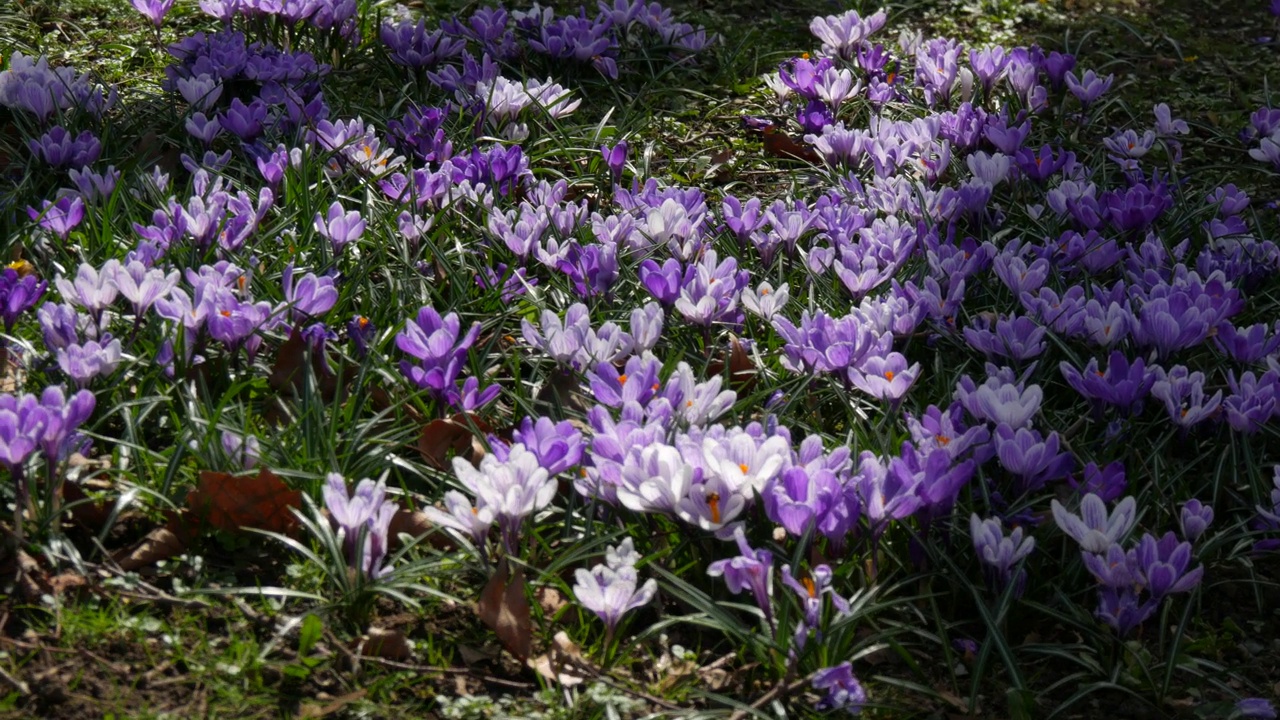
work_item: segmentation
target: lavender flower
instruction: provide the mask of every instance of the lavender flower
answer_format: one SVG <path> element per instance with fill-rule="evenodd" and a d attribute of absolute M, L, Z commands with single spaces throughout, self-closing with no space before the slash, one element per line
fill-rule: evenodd
<path fill-rule="evenodd" d="M 866 692 L 852 672 L 851 663 L 847 661 L 838 665 L 820 670 L 812 676 L 811 685 L 816 690 L 826 690 L 826 695 L 816 704 L 816 709 L 822 711 L 843 710 L 852 715 L 858 715 L 867 700 Z"/>
<path fill-rule="evenodd" d="M 1078 542 L 1083 550 L 1090 553 L 1104 553 L 1126 535 L 1136 521 L 1136 501 L 1132 496 L 1124 498 L 1109 514 L 1101 498 L 1093 494 L 1086 494 L 1080 503 L 1080 516 L 1070 513 L 1055 499 L 1051 503 L 1052 513 L 1059 528 Z"/>
<path fill-rule="evenodd" d="M 1180 529 L 1184 538 L 1190 542 L 1195 542 L 1204 532 L 1213 521 L 1214 517 L 1214 511 L 1211 507 L 1202 503 L 1197 499 L 1191 499 L 1182 506 L 1180 517 Z"/>
<path fill-rule="evenodd" d="M 1015 577 L 1013 569 L 1035 549 L 1035 538 L 1028 536 L 1023 538 L 1023 527 L 1015 527 L 1009 536 L 1005 536 L 1000 518 L 980 519 L 976 513 L 971 515 L 970 527 L 973 544 L 979 558 L 986 566 L 993 585 L 998 589 L 1003 589 L 1013 583 L 1017 585 L 1019 595 L 1026 576 L 1025 570 L 1020 570 Z"/>
<path fill-rule="evenodd" d="M 723 577 L 731 593 L 738 594 L 745 590 L 751 591 L 758 606 L 764 614 L 766 622 L 772 627 L 773 622 L 772 601 L 772 576 L 773 560 L 772 553 L 766 550 L 756 550 L 750 547 L 746 540 L 745 535 L 740 528 L 735 533 L 735 539 L 739 547 L 740 555 L 736 557 L 712 562 L 707 569 L 707 574 L 712 577 Z"/>
<path fill-rule="evenodd" d="M 331 242 L 335 254 L 339 254 L 346 245 L 359 239 L 366 229 L 366 225 L 359 212 L 354 210 L 346 212 L 339 201 L 334 201 L 329 208 L 326 215 L 322 217 L 318 212 L 314 219 L 314 226 L 317 232 Z"/>
<path fill-rule="evenodd" d="M 164 18 L 173 6 L 174 0 L 130 0 L 131 5 L 140 13 L 146 17 L 158 30 L 161 25 Z"/>
<path fill-rule="evenodd" d="M 509 448 L 502 460 L 495 454 L 485 455 L 478 468 L 463 458 L 453 459 L 453 467 L 459 481 L 477 497 L 477 503 L 491 510 L 503 533 L 504 544 L 508 552 L 516 552 L 520 528 L 526 518 L 547 506 L 554 497 L 557 485 L 546 469 L 540 466 L 538 458 L 522 444 L 516 443 Z"/>
<path fill-rule="evenodd" d="M 1247 718 L 1261 720 L 1277 720 L 1277 711 L 1271 702 L 1263 698 L 1252 697 L 1239 700 L 1234 706 L 1235 714 L 1231 717 Z M 1273 2 L 1273 14 L 1280 15 L 1280 6 Z"/>
<path fill-rule="evenodd" d="M 27 213 L 31 220 L 37 222 L 43 228 L 54 233 L 62 240 L 66 240 L 71 230 L 78 226 L 85 216 L 85 205 L 83 199 L 78 195 L 65 195 L 54 202 L 43 199 L 40 210 L 33 207 L 27 207 Z"/>
<path fill-rule="evenodd" d="M 608 547 L 605 564 L 598 564 L 589 571 L 580 568 L 575 571 L 576 582 L 573 589 L 575 596 L 584 607 L 596 613 L 605 624 L 610 638 L 624 614 L 650 602 L 657 592 L 656 580 L 650 579 L 637 589 L 638 579 L 635 566 L 641 557 L 635 550 L 632 538 L 627 537 L 617 546 Z"/>
<path fill-rule="evenodd" d="M 390 523 L 399 507 L 385 498 L 385 481 L 374 482 L 368 478 L 361 480 L 350 496 L 342 475 L 329 473 L 323 491 L 325 503 L 344 543 L 350 565 L 360 571 L 366 578 L 376 579 L 390 570 L 382 564 L 388 549 Z"/>

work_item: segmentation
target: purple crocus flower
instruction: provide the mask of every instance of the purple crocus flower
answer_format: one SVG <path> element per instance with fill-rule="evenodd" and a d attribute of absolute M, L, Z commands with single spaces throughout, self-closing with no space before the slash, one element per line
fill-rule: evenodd
<path fill-rule="evenodd" d="M 772 578 L 773 554 L 766 550 L 757 550 L 750 547 L 740 527 L 734 534 L 741 555 L 732 558 L 715 561 L 707 567 L 707 574 L 712 577 L 723 577 L 731 593 L 738 594 L 746 590 L 751 591 L 757 605 L 765 615 L 766 624 L 773 625 L 772 598 Z"/>
<path fill-rule="evenodd" d="M 140 13 L 144 16 L 159 30 L 164 18 L 173 6 L 174 0 L 130 0 L 131 5 Z"/>
<path fill-rule="evenodd" d="M 345 211 L 339 201 L 334 201 L 329 208 L 325 216 L 317 212 L 314 219 L 315 230 L 322 236 L 329 240 L 335 254 L 339 254 L 346 245 L 359 239 L 363 234 L 366 228 L 366 224 L 358 210 Z"/>
<path fill-rule="evenodd" d="M 297 320 L 320 317 L 332 309 L 338 299 L 338 292 L 331 276 L 317 276 L 309 272 L 295 283 L 294 278 L 294 267 L 291 262 L 285 268 L 282 279 L 283 292 L 286 305 L 290 306 L 291 315 Z"/>
<path fill-rule="evenodd" d="M 1084 72 L 1083 77 L 1077 77 L 1075 73 L 1071 71 L 1066 72 L 1064 80 L 1069 90 L 1087 108 L 1099 99 L 1111 86 L 1114 80 L 1114 75 L 1108 75 L 1104 78 L 1098 75 L 1091 69 Z"/>
<path fill-rule="evenodd" d="M 1263 698 L 1252 697 L 1240 699 L 1235 705 L 1234 709 L 1238 717 L 1260 720 L 1277 720 L 1277 711 L 1271 702 Z M 1272 0 L 1272 14 L 1280 16 L 1280 0 Z"/>
<path fill-rule="evenodd" d="M 242 436 L 229 430 L 224 430 L 221 435 L 221 445 L 225 455 L 237 467 L 244 470 L 249 470 L 256 466 L 260 459 L 260 444 L 257 437 L 253 435 Z"/>
<path fill-rule="evenodd" d="M 635 565 L 641 557 L 635 550 L 632 538 L 626 537 L 617 547 L 609 546 L 606 556 L 606 563 L 597 565 L 589 571 L 580 568 L 575 571 L 576 584 L 573 588 L 575 596 L 582 605 L 597 614 L 604 623 L 611 638 L 623 615 L 650 602 L 656 594 L 657 584 L 652 578 L 639 587 Z"/>
<path fill-rule="evenodd" d="M 1043 399 L 1043 390 L 1037 385 L 1023 386 L 998 375 L 993 375 L 981 386 L 976 386 L 968 376 L 963 376 L 956 386 L 955 396 L 969 413 L 976 418 L 1000 425 L 1006 425 L 1012 428 L 1029 427 L 1034 416 L 1039 410 Z"/>
<path fill-rule="evenodd" d="M 114 372 L 121 360 L 121 342 L 107 334 L 102 337 L 100 341 L 89 341 L 82 344 L 71 344 L 63 348 L 59 348 L 56 353 L 59 366 L 67 376 L 75 380 L 77 384 L 83 387 L 96 377 L 109 375 Z"/>
<path fill-rule="evenodd" d="M 964 333 L 965 340 L 973 347 L 986 355 L 989 360 L 998 357 L 1006 357 L 1018 362 L 1029 360 L 1042 354 L 1047 346 L 1044 340 L 1047 330 L 1028 317 L 1019 316 L 1011 318 L 1001 317 L 995 320 L 994 332 L 990 329 L 989 320 L 979 319 L 975 325 L 965 328 Z"/>
<path fill-rule="evenodd" d="M 149 268 L 137 260 L 114 266 L 114 270 L 109 279 L 116 287 L 121 295 L 133 304 L 135 317 L 140 319 L 144 314 L 156 301 L 166 297 L 176 286 L 179 280 L 179 273 L 176 269 L 167 274 L 160 268 Z"/>
<path fill-rule="evenodd" d="M 1055 499 L 1051 502 L 1053 516 L 1059 528 L 1079 543 L 1085 553 L 1105 553 L 1128 533 L 1136 520 L 1136 500 L 1131 496 L 1123 498 L 1109 514 L 1103 499 L 1091 493 L 1083 497 L 1080 504 L 1080 516 L 1071 513 Z"/>
<path fill-rule="evenodd" d="M 908 367 L 906 357 L 896 352 L 891 352 L 886 356 L 872 355 L 865 358 L 858 367 L 851 366 L 848 370 L 848 379 L 853 386 L 874 397 L 893 402 L 900 401 L 919 376 L 921 365 L 917 363 Z"/>
<path fill-rule="evenodd" d="M 502 459 L 493 453 L 485 455 L 478 468 L 463 458 L 453 458 L 454 472 L 463 486 L 477 497 L 477 505 L 489 508 L 502 529 L 504 546 L 509 553 L 516 553 L 521 526 L 526 518 L 547 506 L 555 496 L 557 483 L 539 463 L 537 456 L 518 443 L 511 446 Z"/>
<path fill-rule="evenodd" d="M 0 463 L 7 467 L 15 477 L 22 478 L 21 468 L 39 447 L 39 440 L 46 422 L 46 417 L 36 397 L 28 394 L 17 396 L 8 393 L 0 394 Z"/>
<path fill-rule="evenodd" d="M 1221 389 L 1206 399 L 1204 391 L 1205 376 L 1201 371 L 1189 372 L 1185 366 L 1177 365 L 1165 372 L 1157 367 L 1157 379 L 1151 389 L 1151 395 L 1163 402 L 1170 418 L 1175 424 L 1183 428 L 1189 428 L 1212 417 L 1218 410 L 1224 397 Z"/>
<path fill-rule="evenodd" d="M 600 148 L 601 154 L 608 169 L 613 183 L 618 184 L 621 180 L 625 166 L 628 153 L 628 144 L 625 140 L 619 142 L 612 147 L 603 144 Z"/>
<path fill-rule="evenodd" d="M 1152 616 L 1158 607 L 1158 602 L 1150 598 L 1142 602 L 1138 601 L 1138 593 L 1131 587 L 1120 589 L 1113 587 L 1101 587 L 1099 591 L 1099 606 L 1096 612 L 1097 616 L 1117 631 L 1121 637 L 1125 636 Z"/>
<path fill-rule="evenodd" d="M 1121 461 L 1115 461 L 1101 468 L 1094 462 L 1088 462 L 1081 473 L 1082 479 L 1078 481 L 1072 476 L 1067 477 L 1067 484 L 1081 494 L 1095 494 L 1106 503 L 1112 502 L 1123 496 L 1127 488 L 1126 476 L 1124 466 Z"/>
<path fill-rule="evenodd" d="M 981 519 L 976 513 L 971 515 L 970 525 L 971 535 L 975 551 L 986 568 L 988 576 L 993 586 L 998 590 L 1002 590 L 1012 583 L 1018 586 L 1017 594 L 1021 594 L 1021 586 L 1025 583 L 1026 571 L 1021 569 L 1014 575 L 1014 568 L 1035 549 L 1035 537 L 1025 536 L 1023 527 L 1015 527 L 1007 537 L 1004 533 L 1002 521 L 998 518 Z"/>
<path fill-rule="evenodd" d="M 420 309 L 414 321 L 406 323 L 405 329 L 396 336 L 397 347 L 417 359 L 418 364 L 402 361 L 400 367 L 403 374 L 421 388 L 431 390 L 439 398 L 443 398 L 445 392 L 452 389 L 460 372 L 462 360 L 478 336 L 481 328 L 480 323 L 476 321 L 463 335 L 459 318 L 455 312 L 442 317 L 433 307 L 427 306 Z"/>
<path fill-rule="evenodd" d="M 526 417 L 514 432 L 512 437 L 514 442 L 524 444 L 538 459 L 539 463 L 550 475 L 555 476 L 581 464 L 584 455 L 585 443 L 582 433 L 569 421 L 556 422 L 546 417 Z"/>
<path fill-rule="evenodd" d="M 329 473 L 323 491 L 325 503 L 344 543 L 350 565 L 369 579 L 375 579 L 385 574 L 390 568 L 382 566 L 388 549 L 390 523 L 399 508 L 385 497 L 385 481 L 374 482 L 366 478 L 361 481 L 349 496 L 345 480 L 340 474 Z"/>
<path fill-rule="evenodd" d="M 1138 577 L 1154 600 L 1158 602 L 1168 594 L 1187 592 L 1199 584 L 1204 572 L 1203 566 L 1188 570 L 1191 560 L 1191 542 L 1179 542 L 1174 532 L 1168 532 L 1159 539 L 1145 533 L 1133 553 L 1136 560 L 1133 564 Z"/>
<path fill-rule="evenodd" d="M 11 265 L 0 271 L 0 316 L 3 320 L 6 334 L 11 332 L 18 316 L 35 305 L 42 297 L 47 287 L 47 281 L 41 281 L 33 274 L 21 274 Z"/>
<path fill-rule="evenodd" d="M 1190 499 L 1183 505 L 1180 515 L 1180 529 L 1184 538 L 1189 542 L 1195 542 L 1213 522 L 1214 514 L 1213 508 L 1196 499 Z"/>
<path fill-rule="evenodd" d="M 73 451 L 85 452 L 85 443 L 78 429 L 92 414 L 96 406 L 96 399 L 93 393 L 87 390 L 81 390 L 68 397 L 59 385 L 44 389 L 39 402 L 43 410 L 43 427 L 38 437 L 38 443 L 47 463 L 56 464 L 66 460 Z"/>
<path fill-rule="evenodd" d="M 88 131 L 84 131 L 73 138 L 70 132 L 61 126 L 55 126 L 36 140 L 28 140 L 28 146 L 32 153 L 54 168 L 68 167 L 79 170 L 95 162 L 100 155 L 102 147 L 98 138 Z"/>
<path fill-rule="evenodd" d="M 219 123 L 225 129 L 236 135 L 242 141 L 251 142 L 263 134 L 269 108 L 261 98 L 255 98 L 247 105 L 239 98 L 233 98 L 227 109 L 218 116 Z"/>
<path fill-rule="evenodd" d="M 85 216 L 85 205 L 83 199 L 78 195 L 65 195 L 54 202 L 43 200 L 40 209 L 28 206 L 27 213 L 31 220 L 37 222 L 43 228 L 54 233 L 62 240 L 66 240 L 71 230 L 78 226 Z"/>
<path fill-rule="evenodd" d="M 1028 428 L 1014 429 L 1001 423 L 996 429 L 994 436 L 997 456 L 1002 467 L 1011 474 L 1019 476 L 1024 490 L 1036 490 L 1048 482 L 1066 476 L 1074 462 L 1071 452 L 1058 453 L 1060 442 L 1057 432 L 1052 432 L 1046 437 L 1042 437 L 1039 432 Z"/>
<path fill-rule="evenodd" d="M 1106 371 L 1100 371 L 1097 358 L 1092 358 L 1081 372 L 1064 360 L 1060 365 L 1060 370 L 1070 386 L 1087 399 L 1115 406 L 1129 414 L 1140 413 L 1142 402 L 1158 378 L 1158 374 L 1152 369 L 1147 368 L 1143 358 L 1138 358 L 1131 363 L 1121 350 L 1111 352 Z"/>
<path fill-rule="evenodd" d="M 851 663 L 847 661 L 838 665 L 822 669 L 812 676 L 811 685 L 815 690 L 826 691 L 825 696 L 815 705 L 818 711 L 842 710 L 852 715 L 858 714 L 867 701 L 866 692 L 852 672 Z"/>

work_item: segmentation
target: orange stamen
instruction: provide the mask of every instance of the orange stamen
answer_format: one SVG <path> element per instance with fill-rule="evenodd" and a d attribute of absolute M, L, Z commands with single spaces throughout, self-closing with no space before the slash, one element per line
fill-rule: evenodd
<path fill-rule="evenodd" d="M 718 493 L 711 493 L 706 496 L 707 503 L 711 514 L 712 523 L 719 524 L 721 521 L 721 515 L 719 506 L 720 496 Z"/>

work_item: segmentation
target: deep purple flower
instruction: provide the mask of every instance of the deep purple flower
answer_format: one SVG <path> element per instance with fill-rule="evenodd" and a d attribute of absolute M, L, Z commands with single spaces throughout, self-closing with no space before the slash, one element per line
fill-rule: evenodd
<path fill-rule="evenodd" d="M 248 142 L 258 138 L 264 131 L 264 124 L 267 119 L 267 106 L 260 98 L 256 98 L 246 105 L 238 98 L 233 98 L 230 105 L 218 118 L 221 126 L 236 135 L 240 140 Z"/>
<path fill-rule="evenodd" d="M 514 430 L 512 438 L 514 442 L 524 444 L 537 458 L 540 465 L 552 476 L 557 475 L 581 464 L 584 455 L 585 443 L 582 433 L 569 421 L 556 422 L 546 417 L 526 417 L 518 428 Z"/>
<path fill-rule="evenodd" d="M 607 168 L 609 169 L 612 181 L 615 184 L 620 183 L 625 166 L 628 153 L 628 144 L 624 139 L 611 147 L 603 145 L 599 148 Z"/>
<path fill-rule="evenodd" d="M 1044 340 L 1047 330 L 1028 317 L 1019 316 L 1011 318 L 1001 317 L 995 320 L 994 333 L 990 328 L 989 321 L 984 318 L 979 318 L 976 324 L 965 328 L 964 337 L 970 346 L 982 352 L 990 361 L 1000 357 L 1009 358 L 1017 362 L 1029 360 L 1042 354 L 1047 346 Z"/>
<path fill-rule="evenodd" d="M 466 40 L 447 36 L 441 28 L 427 33 L 426 20 L 422 19 L 415 23 L 406 21 L 395 25 L 384 23 L 380 29 L 380 38 L 389 51 L 391 59 L 398 64 L 414 68 L 431 68 L 444 61 L 461 55 L 466 48 Z"/>
<path fill-rule="evenodd" d="M 1124 466 L 1121 461 L 1115 461 L 1101 468 L 1094 462 L 1089 462 L 1081 472 L 1082 479 L 1077 481 L 1073 475 L 1068 477 L 1067 484 L 1081 494 L 1093 494 L 1097 496 L 1105 503 L 1110 503 L 1123 496 L 1127 488 L 1126 476 Z"/>
<path fill-rule="evenodd" d="M 290 306 L 290 314 L 297 320 L 320 317 L 332 309 L 338 299 L 338 292 L 331 276 L 317 276 L 312 273 L 308 273 L 294 283 L 294 267 L 292 263 L 286 266 L 282 278 L 283 291 L 285 303 Z"/>
<path fill-rule="evenodd" d="M 1234 708 L 1239 717 L 1261 720 L 1277 720 L 1277 711 L 1271 702 L 1263 698 L 1252 697 L 1241 699 L 1235 704 Z M 1272 0 L 1272 14 L 1280 15 L 1280 0 Z"/>
<path fill-rule="evenodd" d="M 1097 358 L 1092 358 L 1081 372 L 1065 361 L 1060 363 L 1060 370 L 1070 386 L 1087 399 L 1115 406 L 1129 414 L 1140 413 L 1142 402 L 1158 378 L 1157 372 L 1147 367 L 1143 359 L 1139 357 L 1131 363 L 1121 350 L 1111 352 L 1106 371 L 1100 370 Z"/>
<path fill-rule="evenodd" d="M 1023 490 L 1036 490 L 1048 482 L 1065 476 L 1075 461 L 1070 451 L 1059 453 L 1060 441 L 1057 433 L 1053 432 L 1043 438 L 1038 431 L 1027 428 L 1014 429 L 1001 423 L 996 429 L 994 439 L 998 458 L 1002 467 L 1010 473 L 1020 477 Z"/>
<path fill-rule="evenodd" d="M 1096 615 L 1117 631 L 1121 637 L 1125 636 L 1152 616 L 1158 607 L 1158 602 L 1151 598 L 1139 603 L 1137 592 L 1131 588 L 1117 589 L 1113 587 L 1101 587 L 1099 591 L 1099 605 Z"/>
<path fill-rule="evenodd" d="M 1140 580 L 1153 599 L 1157 602 L 1172 593 L 1188 592 L 1199 584 L 1204 572 L 1202 565 L 1188 571 L 1191 560 L 1191 542 L 1179 542 L 1173 532 L 1168 532 L 1158 539 L 1147 533 L 1140 540 L 1138 547 L 1130 552 L 1135 553 L 1134 567 Z"/>
<path fill-rule="evenodd" d="M 28 140 L 28 146 L 32 153 L 54 168 L 70 167 L 76 169 L 80 169 L 95 162 L 101 154 L 102 145 L 98 138 L 88 131 L 84 131 L 73 138 L 70 132 L 61 126 L 54 126 L 37 140 Z"/>
<path fill-rule="evenodd" d="M 443 397 L 445 392 L 452 389 L 461 370 L 461 362 L 478 336 L 481 328 L 479 321 L 474 323 L 466 333 L 462 335 L 460 320 L 455 312 L 442 317 L 433 307 L 427 306 L 420 309 L 415 320 L 406 323 L 405 329 L 396 336 L 397 347 L 418 360 L 417 365 L 403 360 L 400 367 L 403 374 L 421 388 L 430 390 L 439 397 Z"/>
<path fill-rule="evenodd" d="M 1182 506 L 1180 517 L 1180 529 L 1184 538 L 1189 542 L 1195 542 L 1204 532 L 1213 521 L 1214 517 L 1214 511 L 1211 507 L 1202 503 L 1197 499 L 1190 499 Z"/>
<path fill-rule="evenodd" d="M 18 316 L 35 305 L 42 297 L 47 287 L 47 281 L 41 281 L 32 273 L 20 274 L 12 265 L 0 271 L 0 316 L 3 320 L 6 334 L 11 332 Z"/>

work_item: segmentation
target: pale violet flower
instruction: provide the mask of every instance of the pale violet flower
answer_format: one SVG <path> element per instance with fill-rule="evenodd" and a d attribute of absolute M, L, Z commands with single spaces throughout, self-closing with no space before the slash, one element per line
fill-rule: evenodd
<path fill-rule="evenodd" d="M 1079 543 L 1083 551 L 1091 553 L 1104 553 L 1127 534 L 1136 521 L 1136 500 L 1131 496 L 1122 499 L 1109 514 L 1103 499 L 1092 493 L 1084 495 L 1080 505 L 1080 515 L 1071 514 L 1055 499 L 1051 504 L 1053 516 L 1060 529 Z"/>
<path fill-rule="evenodd" d="M 635 566 L 641 556 L 635 551 L 633 541 L 629 536 L 617 546 L 608 548 L 605 564 L 598 564 L 590 571 L 580 568 L 575 571 L 576 582 L 573 591 L 580 604 L 600 616 L 611 636 L 625 613 L 649 603 L 656 594 L 658 584 L 651 578 L 638 588 L 638 577 Z"/>

